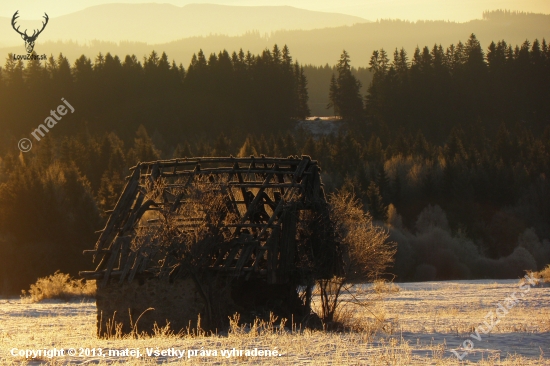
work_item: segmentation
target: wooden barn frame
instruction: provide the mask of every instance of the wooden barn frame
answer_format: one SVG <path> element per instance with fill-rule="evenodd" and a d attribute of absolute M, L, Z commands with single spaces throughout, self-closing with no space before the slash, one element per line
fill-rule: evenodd
<path fill-rule="evenodd" d="M 179 248 L 182 244 L 172 235 L 175 231 L 177 236 L 193 234 L 197 227 L 206 225 L 204 209 L 190 213 L 186 206 L 195 192 L 216 194 L 226 215 L 216 223 L 208 222 L 218 234 L 216 243 L 211 243 L 201 256 L 200 269 L 225 277 L 270 285 L 308 286 L 308 308 L 314 279 L 329 278 L 338 272 L 338 246 L 331 232 L 326 199 L 317 162 L 308 156 L 282 158 L 256 157 L 252 156 L 247 158 L 225 157 L 211 157 L 189 158 L 140 163 L 131 169 L 132 173 L 93 250 L 87 250 L 84 254 L 93 254 L 96 270 L 79 272 L 84 278 L 97 280 L 98 291 L 113 284 L 131 283 L 136 279 L 151 278 L 173 280 L 188 273 L 184 267 L 188 264 Z M 167 227 L 169 221 L 174 228 L 169 240 L 160 238 L 151 233 Z M 213 199 L 211 195 L 203 199 Z"/>

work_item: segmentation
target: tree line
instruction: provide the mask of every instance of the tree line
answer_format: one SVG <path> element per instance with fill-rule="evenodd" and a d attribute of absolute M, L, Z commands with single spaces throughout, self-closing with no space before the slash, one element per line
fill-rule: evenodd
<path fill-rule="evenodd" d="M 5 290 L 17 291 L 36 278 L 60 269 L 74 273 L 89 266 L 89 259 L 81 255 L 83 249 L 91 248 L 97 235 L 93 233 L 104 225 L 108 210 L 113 208 L 125 183 L 129 167 L 140 161 L 150 161 L 160 158 L 220 155 L 247 156 L 254 155 L 283 156 L 308 154 L 321 161 L 323 182 L 327 192 L 341 191 L 356 194 L 376 221 L 390 230 L 390 239 L 398 243 L 396 264 L 392 271 L 401 280 L 514 277 L 520 275 L 524 269 L 539 269 L 550 261 L 550 192 L 548 178 L 550 163 L 550 129 L 540 136 L 535 136 L 519 124 L 510 131 L 503 124 L 495 142 L 491 143 L 481 156 L 463 130 L 454 129 L 443 146 L 429 143 L 420 131 L 415 137 L 403 136 L 386 145 L 374 134 L 368 139 L 346 132 L 315 138 L 307 131 L 299 130 L 294 133 L 237 135 L 229 136 L 222 133 L 213 139 L 184 140 L 172 150 L 159 150 L 143 125 L 138 128 L 132 143 L 127 144 L 113 132 L 94 136 L 84 131 L 75 135 L 59 137 L 49 136 L 33 149 L 33 154 L 7 154 L 2 158 L 0 180 L 0 252 Z M 444 261 L 434 254 L 443 251 Z"/>
<path fill-rule="evenodd" d="M 542 80 L 548 79 L 548 48 L 545 42 L 521 47 L 501 70 L 503 80 L 496 79 L 490 44 L 487 56 L 475 44 L 474 36 L 463 46 L 473 56 L 463 57 L 456 76 L 446 63 L 440 76 L 433 61 L 423 69 L 403 56 L 403 84 L 394 85 L 397 63 L 372 61 L 373 78 L 366 99 L 359 94 L 360 84 L 351 69 L 350 57 L 344 51 L 326 91 L 335 110 L 343 117 L 336 133 L 316 134 L 294 121 L 307 115 L 307 78 L 283 48 L 279 61 L 275 48 L 240 63 L 240 56 L 228 63 L 225 51 L 207 59 L 199 52 L 187 69 L 168 63 L 167 57 L 150 55 L 143 64 L 130 56 L 118 66 L 115 55 L 93 63 L 83 55 L 72 67 L 65 58 L 51 59 L 44 65 L 4 67 L 0 84 L 3 94 L 2 123 L 16 136 L 28 134 L 64 96 L 82 116 L 58 125 L 27 154 L 19 153 L 13 139 L 4 133 L 0 152 L 0 291 L 17 292 L 40 277 L 60 269 L 74 274 L 91 263 L 81 252 L 92 247 L 97 235 L 125 184 L 128 168 L 137 162 L 174 157 L 248 155 L 285 156 L 307 154 L 320 161 L 325 191 L 354 192 L 379 225 L 386 227 L 398 247 L 393 271 L 399 280 L 417 280 L 474 278 L 515 278 L 526 269 L 540 269 L 550 261 L 550 130 L 544 104 L 504 96 L 521 87 L 534 98 Z M 415 111 L 391 107 L 400 92 L 428 110 L 454 108 L 435 131 L 431 129 L 436 113 L 412 119 Z M 496 94 L 483 94 L 475 88 L 495 87 L 517 79 L 523 80 Z M 492 116 L 489 112 L 499 108 L 487 98 L 499 98 L 510 113 Z M 447 105 L 445 90 L 458 94 L 462 100 Z M 18 110 L 36 118 L 8 120 Z M 241 95 L 236 90 L 245 86 L 258 88 Z M 387 59 L 379 50 L 370 61 Z M 529 62 L 521 61 L 520 53 L 526 48 Z M 481 100 L 468 95 L 466 84 Z M 493 48 L 509 49 L 502 41 Z M 481 75 L 477 84 L 469 73 Z M 434 98 L 442 98 L 442 105 L 434 105 Z M 288 103 L 277 109 L 276 103 Z"/>
<path fill-rule="evenodd" d="M 235 130 L 245 133 L 252 129 L 258 131 L 266 131 L 280 125 L 288 127 L 289 120 L 309 116 L 307 82 L 302 65 L 293 60 L 288 47 L 279 48 L 276 44 L 272 50 L 265 49 L 259 56 L 241 51 L 230 53 L 225 50 L 208 56 L 201 51 L 194 55 L 187 69 L 170 61 L 165 53 L 159 54 L 153 52 L 141 61 L 134 55 L 126 55 L 123 60 L 115 55 L 101 53 L 93 60 L 83 55 L 71 65 L 68 59 L 61 54 L 55 59 L 52 55 L 45 63 L 38 60 L 29 61 L 26 65 L 20 60 L 15 60 L 9 55 L 0 73 L 0 127 L 5 133 L 6 138 L 10 136 L 19 138 L 35 129 L 62 97 L 66 98 L 88 124 L 91 131 L 96 132 L 113 129 L 126 138 L 141 125 L 160 133 L 172 144 L 177 142 L 176 136 Z M 74 123 L 55 126 L 59 133 L 75 133 L 79 128 Z"/>
<path fill-rule="evenodd" d="M 373 76 L 365 99 L 360 96 L 358 80 L 350 73 L 350 58 L 345 50 L 340 59 L 338 72 L 331 84 L 331 101 L 344 118 L 359 121 L 367 120 L 370 128 L 387 141 L 396 135 L 396 131 L 415 134 L 419 130 L 432 142 L 443 143 L 454 126 L 486 133 L 494 137 L 501 123 L 513 123 L 520 121 L 538 133 L 542 133 L 550 120 L 550 107 L 547 102 L 550 97 L 550 49 L 545 40 L 531 43 L 527 40 L 521 45 L 512 46 L 505 41 L 491 42 L 486 53 L 473 33 L 465 43 L 460 42 L 445 49 L 440 45 L 415 49 L 411 58 L 405 49 L 395 49 L 392 56 L 383 49 L 373 51 L 369 64 Z"/>

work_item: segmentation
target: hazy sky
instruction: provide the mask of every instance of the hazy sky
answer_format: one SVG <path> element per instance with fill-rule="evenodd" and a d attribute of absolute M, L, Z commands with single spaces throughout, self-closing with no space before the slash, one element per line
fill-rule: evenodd
<path fill-rule="evenodd" d="M 382 18 L 395 18 L 411 20 L 444 20 L 465 21 L 481 18 L 481 14 L 484 10 L 507 9 L 550 14 L 550 0 L 341 0 L 337 1 L 331 0 L 207 0 L 166 0 L 162 1 L 140 0 L 73 0 L 69 1 L 49 0 L 15 0 L 15 1 L 0 1 L 0 16 L 11 17 L 15 11 L 19 10 L 22 18 L 37 19 L 46 11 L 51 18 L 80 10 L 90 6 L 107 3 L 168 3 L 180 6 L 192 3 L 211 3 L 227 5 L 246 5 L 250 6 L 271 5 L 287 5 L 312 10 L 343 13 L 362 17 L 368 20 L 376 20 Z"/>

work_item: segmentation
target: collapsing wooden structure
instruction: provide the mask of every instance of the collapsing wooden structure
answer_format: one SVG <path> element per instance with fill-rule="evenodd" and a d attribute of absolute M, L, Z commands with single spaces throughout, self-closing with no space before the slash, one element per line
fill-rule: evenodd
<path fill-rule="evenodd" d="M 334 238 L 318 163 L 308 156 L 283 158 L 251 157 L 247 158 L 219 157 L 188 158 L 141 163 L 133 168 L 131 176 L 93 250 L 84 252 L 93 255 L 96 270 L 79 273 L 85 278 L 98 280 L 98 333 L 103 336 L 117 312 L 122 322 L 132 324 L 132 317 L 143 316 L 144 329 L 150 329 L 154 322 L 170 321 L 172 328 L 187 325 L 200 313 L 209 327 L 218 327 L 231 312 L 286 309 L 279 312 L 284 316 L 310 313 L 311 288 L 316 278 L 329 278 L 338 273 L 339 263 L 338 245 Z M 155 310 L 143 315 L 147 308 L 155 308 L 160 315 L 154 316 Z M 170 295 L 171 289 L 180 288 L 180 294 Z M 189 306 L 190 300 L 200 304 Z M 296 288 L 304 289 L 300 296 Z"/>

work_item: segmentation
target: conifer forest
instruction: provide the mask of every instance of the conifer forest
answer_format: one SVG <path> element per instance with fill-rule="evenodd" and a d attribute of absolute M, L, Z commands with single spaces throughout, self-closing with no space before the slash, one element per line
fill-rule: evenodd
<path fill-rule="evenodd" d="M 16 294 L 40 277 L 59 271 L 75 275 L 90 264 L 81 251 L 92 247 L 123 189 L 130 168 L 138 163 L 164 159 L 207 156 L 257 156 L 282 157 L 308 155 L 319 162 L 325 192 L 354 192 L 379 226 L 389 231 L 389 239 L 397 243 L 397 251 L 391 272 L 397 281 L 412 281 L 498 278 L 518 278 L 527 270 L 542 270 L 550 261 L 550 47 L 545 39 L 532 39 L 518 45 L 495 39 L 489 44 L 480 44 L 475 35 L 465 34 L 462 41 L 449 45 L 426 45 L 415 49 L 373 50 L 367 68 L 354 68 L 354 54 L 334 54 L 334 65 L 318 66 L 297 63 L 286 45 L 276 45 L 256 55 L 242 50 L 224 50 L 208 55 L 199 49 L 188 64 L 177 64 L 160 50 L 144 57 L 112 54 L 84 55 L 72 61 L 60 54 L 45 60 L 17 61 L 9 54 L 0 73 L 0 293 Z M 38 141 L 30 136 L 64 97 L 74 108 Z M 312 94 L 328 102 L 321 107 L 335 117 L 328 122 L 336 128 L 312 132 L 313 117 Z M 17 142 L 25 137 L 32 139 L 32 151 L 24 153 L 17 148 Z"/>

